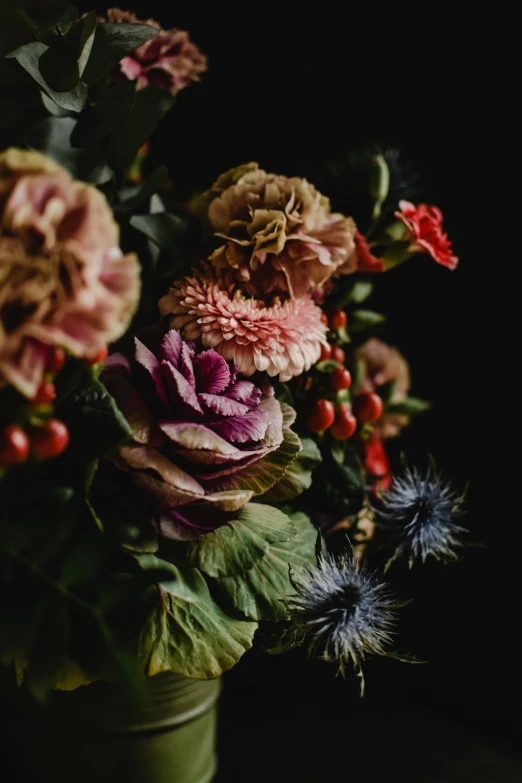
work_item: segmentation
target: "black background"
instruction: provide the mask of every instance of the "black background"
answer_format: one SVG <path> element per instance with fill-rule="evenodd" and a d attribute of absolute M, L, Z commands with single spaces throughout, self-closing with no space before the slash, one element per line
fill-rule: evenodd
<path fill-rule="evenodd" d="M 513 254 L 502 247 L 502 229 L 491 214 L 499 196 L 489 177 L 500 166 L 498 126 L 505 123 L 489 51 L 496 32 L 423 8 L 413 18 L 403 7 L 366 13 L 331 3 L 305 4 L 167 4 L 152 0 L 132 6 L 141 18 L 154 17 L 164 25 L 186 28 L 209 58 L 209 70 L 200 83 L 183 92 L 158 134 L 154 150 L 168 163 L 173 180 L 206 188 L 222 170 L 255 159 L 267 170 L 306 177 L 318 161 L 364 143 L 380 141 L 399 146 L 422 175 L 422 199 L 440 206 L 461 264 L 454 273 L 424 258 L 391 272 L 381 281 L 379 298 L 388 313 L 390 342 L 399 344 L 413 366 L 414 394 L 433 400 L 433 410 L 406 432 L 401 445 L 414 462 L 432 452 L 442 470 L 462 489 L 469 481 L 467 528 L 486 547 L 467 550 L 464 561 L 448 567 L 431 566 L 398 575 L 402 596 L 415 599 L 404 611 L 399 647 L 430 661 L 422 667 L 377 660 L 366 667 L 367 694 L 362 701 L 353 682 L 337 680 L 333 669 L 296 652 L 275 659 L 253 650 L 225 678 L 220 727 L 220 781 L 344 781 L 361 772 L 395 781 L 509 781 L 521 778 L 514 756 L 520 736 L 520 683 L 515 642 L 518 620 L 515 532 L 518 525 L 517 446 L 517 398 L 513 378 L 518 351 L 504 355 L 509 332 L 503 292 Z"/>

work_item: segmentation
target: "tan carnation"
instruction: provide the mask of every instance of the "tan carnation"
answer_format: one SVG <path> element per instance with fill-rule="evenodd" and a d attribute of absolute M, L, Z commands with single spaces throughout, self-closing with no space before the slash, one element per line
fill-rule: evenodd
<path fill-rule="evenodd" d="M 58 344 L 80 358 L 94 353 L 124 333 L 136 307 L 139 295 L 139 267 L 135 255 L 123 255 L 119 247 L 119 230 L 105 197 L 93 186 L 73 180 L 65 170 L 41 154 L 10 148 L 0 156 L 0 386 L 10 383 L 28 398 L 34 396 L 41 382 L 49 350 Z"/>
<path fill-rule="evenodd" d="M 358 265 L 354 239 L 356 228 L 353 220 L 331 211 L 330 201 L 305 179 L 270 174 L 260 169 L 256 163 L 250 163 L 224 173 L 203 196 L 202 203 L 215 236 L 222 241 L 209 259 L 217 269 L 233 268 L 237 279 L 251 295 L 263 297 L 270 293 L 299 298 L 319 289 L 333 276 L 356 271 Z"/>

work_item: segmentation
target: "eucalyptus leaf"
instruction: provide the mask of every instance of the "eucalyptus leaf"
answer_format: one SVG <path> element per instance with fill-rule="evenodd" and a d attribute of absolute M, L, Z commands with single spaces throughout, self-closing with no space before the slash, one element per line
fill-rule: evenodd
<path fill-rule="evenodd" d="M 303 513 L 294 519 L 297 526 L 297 536 L 285 542 L 271 543 L 266 555 L 247 571 L 218 579 L 216 583 L 218 594 L 236 612 L 247 619 L 258 621 L 279 621 L 285 619 L 288 615 L 286 600 L 294 592 L 290 579 L 290 573 L 315 563 L 315 548 L 317 536 L 317 530 Z"/>
<path fill-rule="evenodd" d="M 126 168 L 132 164 L 140 148 L 150 137 L 160 121 L 174 104 L 174 98 L 167 92 L 159 88 L 148 87 L 137 92 L 136 97 L 132 111 L 125 124 L 110 136 L 107 148 L 107 161 L 115 168 Z"/>
<path fill-rule="evenodd" d="M 39 7 L 33 7 L 30 11 L 30 18 L 38 33 L 40 38 L 46 42 L 53 39 L 58 35 L 64 35 L 74 24 L 78 17 L 78 8 L 73 4 L 58 1 L 42 3 Z"/>
<path fill-rule="evenodd" d="M 371 328 L 384 322 L 385 320 L 385 316 L 370 310 L 359 309 L 352 312 L 350 319 L 350 327 L 353 332 L 360 332 Z"/>
<path fill-rule="evenodd" d="M 127 120 L 133 108 L 136 94 L 135 82 L 124 81 L 106 85 L 101 92 L 97 103 L 88 107 L 80 114 L 77 123 L 72 132 L 70 140 L 72 147 L 87 147 L 97 144 L 108 136 Z"/>
<path fill-rule="evenodd" d="M 201 572 L 182 563 L 172 564 L 158 559 L 151 555 L 145 555 L 137 558 L 142 568 L 167 568 L 172 576 L 171 580 L 160 585 L 156 604 L 143 626 L 139 639 L 138 656 L 148 677 L 166 671 L 195 679 L 209 679 L 217 677 L 235 665 L 242 656 L 252 645 L 257 623 L 235 619 L 225 614 L 212 597 L 207 584 Z"/>
<path fill-rule="evenodd" d="M 177 216 L 167 212 L 160 213 L 145 215 L 135 215 L 130 220 L 130 225 L 138 231 L 146 236 L 160 248 L 171 253 L 178 253 L 180 249 L 180 243 L 179 238 L 183 236 L 186 231 L 185 222 Z"/>
<path fill-rule="evenodd" d="M 98 23 L 96 30 L 92 50 L 83 75 L 84 81 L 89 84 L 100 80 L 109 74 L 112 69 L 116 67 L 122 58 L 130 54 L 137 48 L 158 34 L 158 29 L 149 25 L 144 25 L 128 23 Z"/>
<path fill-rule="evenodd" d="M 120 192 L 120 202 L 115 206 L 115 211 L 131 211 L 142 205 L 146 201 L 153 198 L 164 185 L 168 177 L 168 170 L 166 166 L 160 165 L 154 170 L 141 186 L 131 189 L 123 195 Z M 152 204 L 150 210 L 156 214 L 163 214 L 164 207 L 152 209 Z M 147 232 L 150 228 L 146 225 L 146 230 L 142 232 L 148 236 Z M 185 229 L 184 225 L 180 229 L 184 233 Z M 178 230 L 179 223 L 175 229 Z M 138 226 L 134 226 L 139 230 Z"/>
<path fill-rule="evenodd" d="M 22 46 L 7 55 L 7 58 L 15 59 L 26 71 L 34 80 L 58 106 L 69 111 L 79 112 L 84 108 L 87 98 L 87 88 L 82 82 L 78 82 L 74 88 L 67 92 L 62 92 L 51 89 L 40 72 L 40 58 L 50 49 L 47 45 L 41 42 L 33 42 Z"/>
<path fill-rule="evenodd" d="M 277 509 L 267 505 L 248 503 L 231 517 L 228 522 L 209 533 L 202 536 L 189 547 L 189 561 L 191 565 L 198 568 L 208 576 L 216 578 L 241 573 L 249 569 L 268 552 L 270 544 L 288 541 L 296 535 L 297 529 L 287 516 Z"/>

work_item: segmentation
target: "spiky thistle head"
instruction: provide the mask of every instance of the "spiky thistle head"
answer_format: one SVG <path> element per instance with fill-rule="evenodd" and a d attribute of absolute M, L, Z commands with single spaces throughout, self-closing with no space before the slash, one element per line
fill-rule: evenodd
<path fill-rule="evenodd" d="M 431 465 L 425 473 L 415 468 L 406 470 L 403 476 L 394 478 L 392 485 L 382 496 L 382 505 L 377 514 L 391 530 L 396 548 L 390 562 L 408 552 L 410 568 L 414 561 L 419 559 L 423 562 L 430 556 L 445 562 L 457 558 L 457 551 L 462 545 L 459 536 L 467 531 L 455 523 L 463 513 L 461 509 L 464 497 L 455 490 L 450 482 L 442 477 Z"/>
<path fill-rule="evenodd" d="M 380 582 L 372 571 L 351 557 L 327 556 L 319 555 L 317 565 L 308 567 L 293 583 L 296 594 L 288 602 L 292 623 L 308 643 L 310 655 L 317 655 L 325 661 L 339 663 L 339 673 L 343 675 L 347 665 L 353 665 L 356 672 L 360 673 L 361 663 L 368 654 L 384 655 L 393 628 L 395 617 L 393 610 L 395 603 L 385 584 Z"/>

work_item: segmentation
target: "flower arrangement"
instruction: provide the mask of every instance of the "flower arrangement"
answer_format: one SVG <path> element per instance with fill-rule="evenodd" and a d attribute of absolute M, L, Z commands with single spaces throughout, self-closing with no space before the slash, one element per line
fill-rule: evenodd
<path fill-rule="evenodd" d="M 186 33 L 117 9 L 81 15 L 55 3 L 38 12 L 17 15 L 25 41 L 6 56 L 38 98 L 38 118 L 18 130 L 0 156 L 0 575 L 0 659 L 39 699 L 56 689 L 72 690 L 97 680 L 130 679 L 167 672 L 204 681 L 230 669 L 257 640 L 273 653 L 301 644 L 343 672 L 360 674 L 367 655 L 398 656 L 392 643 L 400 603 L 393 595 L 393 561 L 453 560 L 462 548 L 461 497 L 434 467 L 395 469 L 386 446 L 428 403 L 410 395 L 410 370 L 404 355 L 385 341 L 384 318 L 365 304 L 388 271 L 420 254 L 452 270 L 458 265 L 437 207 L 404 199 L 395 186 L 397 156 L 385 150 L 360 153 L 372 205 L 365 222 L 333 210 L 329 196 L 303 177 L 268 173 L 251 161 L 225 172 L 189 203 L 177 201 L 164 165 L 153 169 L 148 154 L 151 136 L 181 91 L 205 75 L 206 59 Z"/>

